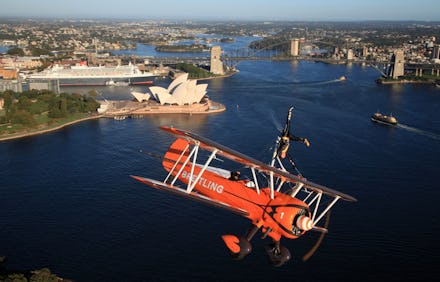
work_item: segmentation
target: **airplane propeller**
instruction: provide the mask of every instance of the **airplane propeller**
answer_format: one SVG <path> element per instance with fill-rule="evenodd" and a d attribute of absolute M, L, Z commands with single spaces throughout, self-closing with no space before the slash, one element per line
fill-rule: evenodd
<path fill-rule="evenodd" d="M 302 259 L 304 262 L 310 259 L 319 247 L 323 240 L 327 232 L 321 232 L 321 233 L 318 239 L 315 244 L 302 258 Z M 329 224 L 331 211 L 329 210 L 326 215 L 326 220 L 324 226 L 325 229 L 323 230 L 327 230 Z M 316 230 L 314 227 L 312 230 Z M 317 231 L 319 231 L 318 229 Z"/>

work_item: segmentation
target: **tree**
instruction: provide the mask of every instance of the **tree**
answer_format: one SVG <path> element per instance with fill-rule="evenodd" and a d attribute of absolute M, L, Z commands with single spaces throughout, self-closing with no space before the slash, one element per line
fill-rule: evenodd
<path fill-rule="evenodd" d="M 12 48 L 7 51 L 8 56 L 9 55 L 16 56 L 24 56 L 24 52 L 21 48 L 15 47 Z"/>
<path fill-rule="evenodd" d="M 43 49 L 31 46 L 30 49 L 29 47 L 31 53 L 33 56 L 50 55 L 50 51 Z"/>
<path fill-rule="evenodd" d="M 26 110 L 26 111 L 30 109 L 32 103 L 30 99 L 28 97 L 24 96 L 20 96 L 17 107 L 22 110 Z"/>
<path fill-rule="evenodd" d="M 88 95 L 93 98 L 96 99 L 98 95 L 98 92 L 97 91 L 93 89 L 93 90 L 88 91 Z"/>
<path fill-rule="evenodd" d="M 53 97 L 49 105 L 49 111 L 48 116 L 51 118 L 62 118 L 67 116 L 67 103 L 66 98 L 57 97 Z"/>
<path fill-rule="evenodd" d="M 25 110 L 17 110 L 19 111 L 15 111 L 11 116 L 11 122 L 13 123 L 20 124 L 27 127 L 35 127 L 37 124 L 36 120 L 34 119 L 33 115 Z"/>
<path fill-rule="evenodd" d="M 176 65 L 176 68 L 185 72 L 189 73 L 189 77 L 194 78 L 201 78 L 208 77 L 213 74 L 209 72 L 204 69 L 198 67 L 191 64 L 181 63 L 180 63 Z"/>

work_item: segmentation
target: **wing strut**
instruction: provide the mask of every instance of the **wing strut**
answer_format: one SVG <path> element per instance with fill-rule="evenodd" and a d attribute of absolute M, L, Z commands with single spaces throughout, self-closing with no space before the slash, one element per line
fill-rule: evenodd
<path fill-rule="evenodd" d="M 255 168 L 253 167 L 251 167 L 251 171 L 253 176 L 256 190 L 259 195 L 260 193 L 259 187 L 258 183 L 258 180 L 256 175 Z"/>
<path fill-rule="evenodd" d="M 186 151 L 189 147 L 189 144 L 187 144 L 187 145 L 183 151 L 182 152 L 182 153 L 174 164 L 172 168 L 168 174 L 164 181 L 164 183 L 166 183 L 174 170 L 176 167 L 178 163 L 180 163 L 181 158 L 183 157 Z M 172 186 L 176 180 L 176 178 L 175 177 L 173 181 L 172 182 Z"/>
<path fill-rule="evenodd" d="M 197 177 L 192 183 L 190 181 L 188 184 L 187 193 L 190 193 L 194 188 L 196 184 L 200 179 L 202 175 L 205 171 L 215 156 L 218 150 L 216 149 L 214 149 L 208 159 L 205 163 L 203 167 L 197 176 Z M 190 179 L 192 179 L 193 173 L 193 169 L 192 169 L 190 177 Z M 195 165 L 196 161 L 195 159 L 193 162 L 193 166 Z M 189 184 L 191 183 L 191 185 Z"/>
<path fill-rule="evenodd" d="M 316 225 L 321 219 L 333 206 L 341 197 L 340 196 L 336 196 L 332 202 L 327 206 L 325 210 L 321 212 L 321 213 L 315 221 L 314 219 L 313 225 Z"/>
<path fill-rule="evenodd" d="M 198 147 L 194 147 L 191 151 L 189 155 L 186 159 L 184 163 L 182 165 L 178 172 L 171 183 L 171 185 L 175 185 L 174 184 L 177 180 L 180 175 L 187 164 L 197 148 Z M 180 155 L 179 160 L 182 158 L 186 151 L 185 149 L 183 152 L 182 150 L 181 157 Z M 174 170 L 170 170 L 169 175 L 171 175 L 173 171 Z M 177 161 L 176 164 L 178 163 Z M 189 147 L 189 144 L 188 145 Z M 174 167 L 175 169 L 175 166 Z"/>

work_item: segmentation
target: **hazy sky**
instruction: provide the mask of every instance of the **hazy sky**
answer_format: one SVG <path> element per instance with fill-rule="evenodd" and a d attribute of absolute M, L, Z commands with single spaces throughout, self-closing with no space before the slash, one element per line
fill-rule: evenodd
<path fill-rule="evenodd" d="M 192 0 L 87 0 L 0 0 L 0 17 L 15 16 L 32 17 L 57 17 L 92 18 L 90 17 L 109 18 L 164 19 L 225 20 L 266 20 L 270 21 L 281 20 L 308 20 L 312 21 L 327 20 L 335 21 L 340 20 L 417 20 L 436 21 L 440 20 L 440 0 L 434 0 L 304 0 L 300 1 L 296 0 L 207 0 L 200 1 Z"/>

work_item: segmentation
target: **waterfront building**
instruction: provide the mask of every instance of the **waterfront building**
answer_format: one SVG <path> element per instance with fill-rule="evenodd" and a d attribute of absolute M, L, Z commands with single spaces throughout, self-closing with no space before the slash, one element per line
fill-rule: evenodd
<path fill-rule="evenodd" d="M 3 57 L 0 57 L 0 68 L 8 68 L 13 69 L 11 68 L 22 69 L 34 69 L 42 66 L 41 58 L 39 57 L 12 57 L 7 56 Z"/>
<path fill-rule="evenodd" d="M 353 50 L 352 49 L 348 49 L 347 52 L 347 59 L 348 61 L 352 61 L 354 56 L 353 54 Z"/>
<path fill-rule="evenodd" d="M 3 79 L 9 79 L 13 80 L 18 78 L 18 72 L 19 70 L 15 68 L 10 68 L 4 69 L 6 68 L 0 68 L 0 77 Z"/>
<path fill-rule="evenodd" d="M 173 105 L 191 105 L 196 103 L 200 103 L 207 91 L 206 91 L 208 84 L 201 84 L 197 85 L 197 80 L 188 80 L 188 72 L 179 76 L 171 82 L 167 89 L 159 86 L 155 86 L 149 87 L 150 93 L 143 93 L 132 91 L 131 93 L 135 98 L 138 102 L 142 102 L 147 101 L 151 99 L 155 100 L 162 105 L 168 104 Z"/>
<path fill-rule="evenodd" d="M 24 92 L 22 91 L 23 89 L 22 84 L 20 81 L 16 80 L 0 80 L 0 92 L 6 91 L 7 90 L 11 90 L 15 92 Z"/>

